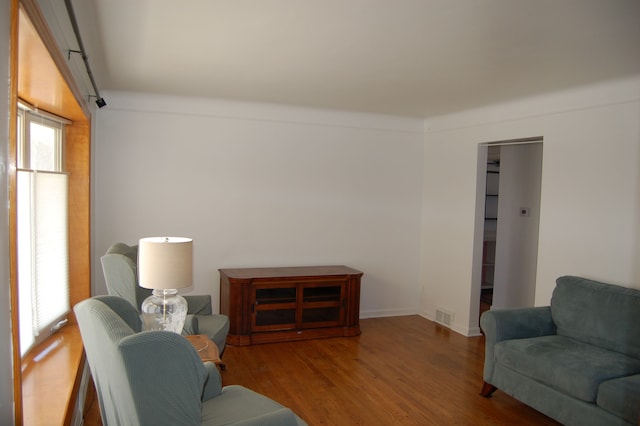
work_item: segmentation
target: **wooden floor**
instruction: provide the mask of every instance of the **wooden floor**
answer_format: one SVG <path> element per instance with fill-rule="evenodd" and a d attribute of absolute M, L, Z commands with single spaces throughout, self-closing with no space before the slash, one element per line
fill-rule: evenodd
<path fill-rule="evenodd" d="M 559 424 L 498 390 L 490 400 L 479 396 L 482 383 L 482 373 L 484 354 L 484 337 L 466 338 L 419 316 L 361 319 L 362 336 L 348 338 L 338 338 L 258 345 L 247 347 L 227 347 L 224 356 L 226 370 L 222 373 L 224 385 L 241 384 L 267 396 L 292 409 L 310 425 L 557 425 Z M 87 418 L 85 425 L 99 425 L 99 420 Z"/>

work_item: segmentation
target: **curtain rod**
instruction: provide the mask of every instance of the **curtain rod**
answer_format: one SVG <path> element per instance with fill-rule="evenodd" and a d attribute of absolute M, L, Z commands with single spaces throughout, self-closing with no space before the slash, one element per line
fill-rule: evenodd
<path fill-rule="evenodd" d="M 77 22 L 71 1 L 72 0 L 65 0 L 65 3 L 67 10 L 73 29 L 80 51 L 75 51 L 71 50 L 69 52 L 80 53 L 85 65 L 86 69 L 88 75 L 94 90 L 96 98 L 96 103 L 99 108 L 106 106 L 106 102 L 104 100 L 100 95 L 97 85 L 95 81 L 88 61 L 88 57 L 85 52 Z"/>

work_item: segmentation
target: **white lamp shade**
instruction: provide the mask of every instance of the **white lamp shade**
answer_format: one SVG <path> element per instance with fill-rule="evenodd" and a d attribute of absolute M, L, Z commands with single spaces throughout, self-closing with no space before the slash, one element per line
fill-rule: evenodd
<path fill-rule="evenodd" d="M 138 262 L 139 286 L 150 289 L 174 289 L 192 286 L 193 243 L 192 239 L 179 237 L 151 237 L 139 239 Z"/>

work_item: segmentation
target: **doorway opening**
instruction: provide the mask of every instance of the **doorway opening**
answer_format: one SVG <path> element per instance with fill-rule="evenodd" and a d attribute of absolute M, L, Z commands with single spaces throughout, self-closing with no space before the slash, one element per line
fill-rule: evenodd
<path fill-rule="evenodd" d="M 476 241 L 474 252 L 473 306 L 478 308 L 477 319 L 486 310 L 496 308 L 530 307 L 534 305 L 536 280 L 542 164 L 542 137 L 479 144 L 476 225 Z"/>

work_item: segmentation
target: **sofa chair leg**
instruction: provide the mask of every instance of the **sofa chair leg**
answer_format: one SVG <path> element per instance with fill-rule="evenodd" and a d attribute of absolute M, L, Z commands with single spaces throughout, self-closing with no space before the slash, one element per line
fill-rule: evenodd
<path fill-rule="evenodd" d="M 490 384 L 486 382 L 483 382 L 483 386 L 480 395 L 486 398 L 490 398 L 492 395 L 497 389 L 495 386 Z"/>

